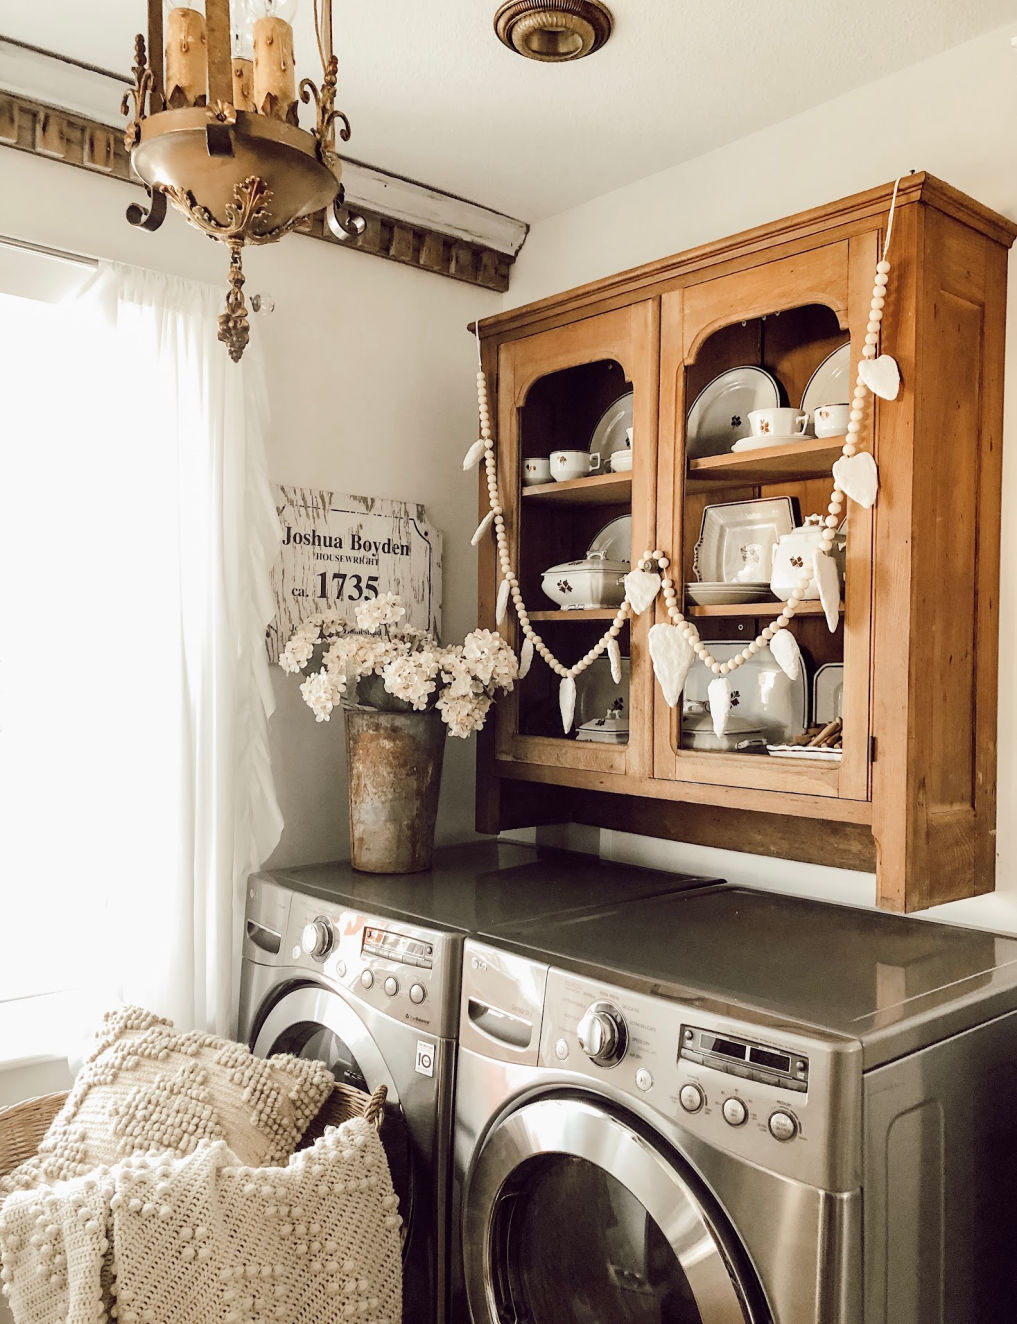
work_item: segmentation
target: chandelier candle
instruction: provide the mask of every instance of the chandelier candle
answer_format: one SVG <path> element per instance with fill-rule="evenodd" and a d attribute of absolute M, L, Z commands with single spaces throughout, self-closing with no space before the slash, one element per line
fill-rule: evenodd
<path fill-rule="evenodd" d="M 166 96 L 167 105 L 171 108 L 205 105 L 207 85 L 207 46 L 205 16 L 193 8 L 180 7 L 171 9 L 166 18 L 166 43 L 165 50 Z"/>

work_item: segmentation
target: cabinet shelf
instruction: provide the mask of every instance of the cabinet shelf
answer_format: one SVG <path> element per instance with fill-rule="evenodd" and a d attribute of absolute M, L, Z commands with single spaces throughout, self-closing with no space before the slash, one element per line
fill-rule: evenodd
<path fill-rule="evenodd" d="M 830 473 L 833 462 L 838 458 L 845 441 L 845 437 L 832 437 L 767 447 L 741 453 L 729 453 L 690 460 L 686 482 L 687 491 L 697 492 L 733 485 L 756 485 L 823 477 Z"/>
<path fill-rule="evenodd" d="M 753 603 L 712 605 L 706 606 L 690 605 L 686 610 L 685 615 L 695 617 L 775 617 L 780 614 L 784 604 L 776 602 L 755 602 Z M 820 601 L 801 601 L 796 611 L 796 615 L 823 615 L 823 608 Z M 838 608 L 843 615 L 844 607 L 843 601 Z"/>
<path fill-rule="evenodd" d="M 565 610 L 561 609 L 539 610 L 529 612 L 529 619 L 533 621 L 612 621 L 618 612 L 616 606 L 607 608 L 589 608 Z"/>
<path fill-rule="evenodd" d="M 631 472 L 596 475 L 576 479 L 524 487 L 522 493 L 524 500 L 555 504 L 596 505 L 621 504 L 631 501 Z"/>

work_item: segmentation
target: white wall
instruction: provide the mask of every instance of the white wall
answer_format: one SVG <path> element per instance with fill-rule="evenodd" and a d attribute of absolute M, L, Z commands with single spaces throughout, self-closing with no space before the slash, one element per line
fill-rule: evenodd
<path fill-rule="evenodd" d="M 279 244 L 246 252 L 247 295 L 263 290 L 276 299 L 273 315 L 252 317 L 252 335 L 262 342 L 271 403 L 270 470 L 278 481 L 420 501 L 444 536 L 444 634 L 457 638 L 476 623 L 476 556 L 468 542 L 476 523 L 476 480 L 461 471 L 461 455 L 476 436 L 475 351 L 465 323 L 497 309 L 498 296 L 464 284 L 294 235 Z M 125 207 L 142 196 L 132 187 L 8 149 L 0 149 L 0 234 L 225 285 L 224 251 L 171 213 L 155 235 L 132 230 L 124 218 Z M 347 856 L 347 819 L 342 721 L 318 725 L 300 699 L 295 680 L 273 667 L 278 706 L 270 725 L 274 772 L 287 827 L 272 862 L 289 864 Z M 454 839 L 473 833 L 474 741 L 448 740 L 438 835 Z M 110 364 L 100 390 L 116 390 L 116 364 Z"/>
<path fill-rule="evenodd" d="M 1008 43 L 1017 28 L 1016 23 L 686 164 L 662 172 L 533 226 L 518 261 L 505 307 L 513 306 L 883 183 L 912 168 L 929 171 L 1004 214 L 1017 219 L 1017 60 Z M 1017 933 L 1017 671 L 1014 665 L 1017 639 L 1017 281 L 1011 261 L 1007 354 L 1008 372 L 1005 425 L 1003 564 L 1001 599 L 998 881 L 996 893 L 925 912 L 940 918 Z M 599 845 L 604 855 L 650 865 L 710 872 L 766 887 L 861 904 L 874 904 L 873 877 L 604 831 Z"/>

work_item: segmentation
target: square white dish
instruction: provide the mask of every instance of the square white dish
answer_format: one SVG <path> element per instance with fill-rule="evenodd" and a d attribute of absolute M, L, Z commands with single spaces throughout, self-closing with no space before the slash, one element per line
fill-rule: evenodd
<path fill-rule="evenodd" d="M 760 583 L 770 578 L 773 548 L 781 537 L 795 529 L 795 513 L 791 497 L 779 497 L 705 506 L 700 535 L 694 551 L 694 572 L 701 582 Z"/>
<path fill-rule="evenodd" d="M 795 681 L 788 678 L 768 649 L 762 649 L 728 677 L 732 698 L 732 712 L 754 727 L 762 728 L 768 743 L 784 744 L 805 729 L 807 696 L 804 674 L 800 668 Z M 716 678 L 703 662 L 697 661 L 689 671 L 684 690 L 684 700 L 708 703 L 708 686 Z M 744 648 L 744 643 L 737 641 L 703 641 L 717 662 L 729 661 Z"/>

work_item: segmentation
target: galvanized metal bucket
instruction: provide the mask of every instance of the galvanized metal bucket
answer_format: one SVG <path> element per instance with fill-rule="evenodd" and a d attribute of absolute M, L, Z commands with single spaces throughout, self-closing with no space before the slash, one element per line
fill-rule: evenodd
<path fill-rule="evenodd" d="M 409 873 L 428 869 L 432 861 L 435 826 L 447 728 L 437 710 L 393 712 L 358 706 L 344 706 L 348 766 L 351 862 L 354 869 L 375 873 Z"/>

